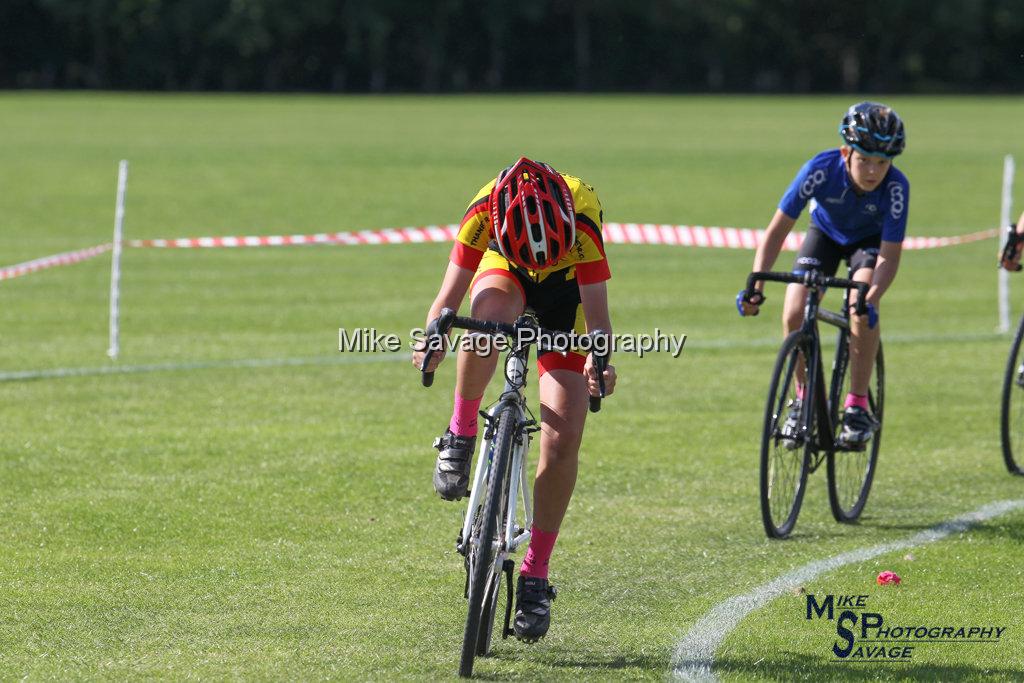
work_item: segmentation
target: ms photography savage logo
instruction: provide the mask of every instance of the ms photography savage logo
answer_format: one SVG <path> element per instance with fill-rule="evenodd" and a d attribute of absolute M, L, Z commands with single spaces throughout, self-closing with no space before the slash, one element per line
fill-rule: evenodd
<path fill-rule="evenodd" d="M 806 620 L 818 619 L 834 622 L 837 637 L 831 648 L 833 662 L 891 662 L 910 661 L 926 650 L 926 646 L 934 644 L 960 644 L 999 643 L 1008 627 L 988 624 L 936 624 L 904 623 L 897 619 L 887 618 L 878 612 L 868 611 L 868 595 L 825 595 L 822 599 L 809 593 L 806 597 Z"/>

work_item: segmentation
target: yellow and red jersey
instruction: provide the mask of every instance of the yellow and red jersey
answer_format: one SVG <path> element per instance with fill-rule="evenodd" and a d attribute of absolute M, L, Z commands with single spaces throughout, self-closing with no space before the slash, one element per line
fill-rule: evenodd
<path fill-rule="evenodd" d="M 539 283 L 554 273 L 572 269 L 563 275 L 566 280 L 575 278 L 579 284 L 592 284 L 610 279 L 610 271 L 605 253 L 602 235 L 603 213 L 601 205 L 594 188 L 575 176 L 561 174 L 567 184 L 572 195 L 575 211 L 576 240 L 573 246 L 566 255 L 551 267 L 537 271 L 514 267 L 533 281 Z M 496 181 L 492 180 L 482 187 L 471 202 L 461 222 L 457 238 L 450 255 L 451 262 L 461 267 L 476 271 L 493 238 L 489 207 L 490 195 Z"/>

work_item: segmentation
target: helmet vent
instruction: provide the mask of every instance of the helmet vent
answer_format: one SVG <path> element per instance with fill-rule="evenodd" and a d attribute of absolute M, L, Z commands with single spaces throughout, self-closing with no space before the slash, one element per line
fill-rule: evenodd
<path fill-rule="evenodd" d="M 524 243 L 521 247 L 519 251 L 519 256 L 523 263 L 530 263 L 532 260 L 530 251 L 528 247 Z"/>
<path fill-rule="evenodd" d="M 543 243 L 544 238 L 542 229 L 540 223 L 531 223 L 530 227 L 532 240 L 537 243 Z"/>
<path fill-rule="evenodd" d="M 544 217 L 548 225 L 554 226 L 557 225 L 554 216 L 552 208 L 550 203 L 545 202 L 542 204 L 544 211 Z"/>
<path fill-rule="evenodd" d="M 564 197 L 561 190 L 554 181 L 555 180 L 549 178 L 548 182 L 551 194 L 557 201 L 563 213 L 567 214 L 569 213 L 568 208 L 565 204 Z"/>

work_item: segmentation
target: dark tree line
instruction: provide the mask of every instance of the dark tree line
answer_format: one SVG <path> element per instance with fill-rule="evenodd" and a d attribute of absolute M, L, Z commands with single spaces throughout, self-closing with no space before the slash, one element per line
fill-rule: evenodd
<path fill-rule="evenodd" d="M 745 92 L 882 91 L 1020 92 L 1024 87 L 1024 0 L 872 0 L 828 2 L 817 0 L 285 0 L 0 0 L 0 88 L 103 88 L 107 89 L 377 92 L 445 92 L 523 90 Z"/>

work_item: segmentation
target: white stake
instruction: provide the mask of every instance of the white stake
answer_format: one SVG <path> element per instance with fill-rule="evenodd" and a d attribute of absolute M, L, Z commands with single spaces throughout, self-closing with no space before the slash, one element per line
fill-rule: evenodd
<path fill-rule="evenodd" d="M 125 208 L 125 197 L 128 172 L 128 160 L 120 160 L 119 168 L 112 255 L 110 305 L 109 344 L 107 354 L 110 358 L 116 360 L 119 354 L 119 310 L 120 288 L 120 263 L 122 251 L 123 227 Z"/>

